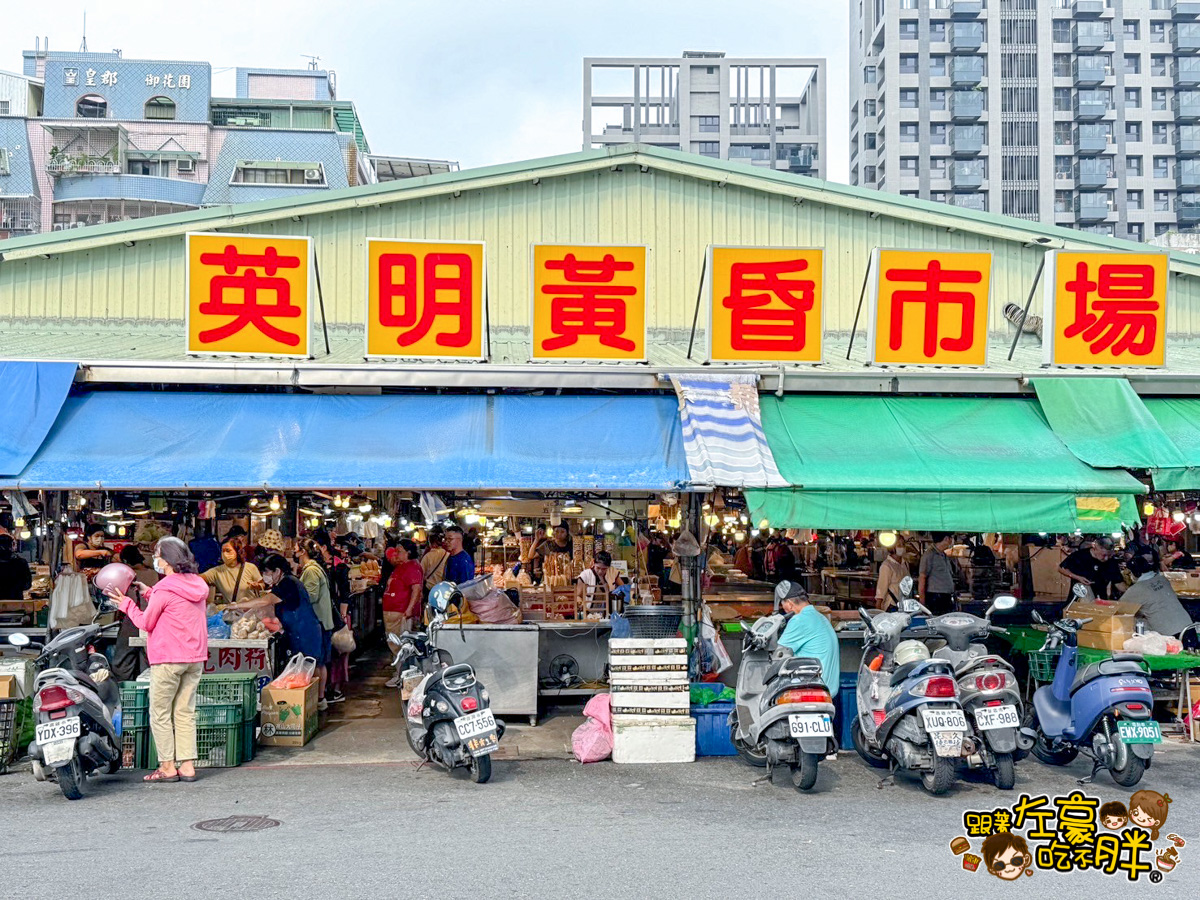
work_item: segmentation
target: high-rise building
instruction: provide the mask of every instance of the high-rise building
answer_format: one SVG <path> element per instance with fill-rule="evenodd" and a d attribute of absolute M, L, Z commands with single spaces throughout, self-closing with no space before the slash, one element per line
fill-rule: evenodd
<path fill-rule="evenodd" d="M 1200 223 L 1200 0 L 851 0 L 851 114 L 850 183 L 1139 241 Z"/>
<path fill-rule="evenodd" d="M 826 176 L 825 60 L 801 58 L 727 58 L 723 52 L 688 51 L 680 58 L 585 58 L 583 67 L 584 149 L 641 143 L 822 178 Z"/>

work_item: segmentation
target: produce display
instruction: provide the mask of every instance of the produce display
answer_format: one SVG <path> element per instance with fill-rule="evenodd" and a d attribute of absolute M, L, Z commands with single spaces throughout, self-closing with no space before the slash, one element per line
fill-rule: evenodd
<path fill-rule="evenodd" d="M 263 619 L 252 613 L 247 613 L 232 623 L 230 637 L 234 640 L 265 640 L 269 638 L 271 633 Z"/>

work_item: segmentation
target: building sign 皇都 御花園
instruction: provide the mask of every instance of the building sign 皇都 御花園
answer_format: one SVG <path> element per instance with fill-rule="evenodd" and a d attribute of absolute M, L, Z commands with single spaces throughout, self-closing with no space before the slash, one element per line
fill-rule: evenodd
<path fill-rule="evenodd" d="M 1164 253 L 1140 253 L 1052 251 L 1044 281 L 1044 314 L 1043 333 L 1044 361 L 1047 365 L 1157 367 L 1165 365 L 1166 312 L 1168 279 L 1168 256 Z"/>
<path fill-rule="evenodd" d="M 986 252 L 942 251 L 918 251 L 875 249 L 872 260 L 872 290 L 868 317 L 869 359 L 873 364 L 892 365 L 984 366 L 987 360 L 987 339 L 991 254 Z"/>
<path fill-rule="evenodd" d="M 648 249 L 642 245 L 580 245 L 534 244 L 532 248 L 531 300 L 532 358 L 538 360 L 644 361 L 646 357 L 646 277 Z"/>
<path fill-rule="evenodd" d="M 483 359 L 485 355 L 486 306 L 485 301 L 486 278 L 485 245 L 480 242 L 397 241 L 372 238 L 367 241 L 367 268 L 366 351 L 367 357 L 393 357 Z"/>
<path fill-rule="evenodd" d="M 766 248 L 713 246 L 709 248 L 708 270 L 709 292 L 709 360 L 720 362 L 772 362 L 817 363 L 822 362 L 823 310 L 823 250 L 810 248 Z"/>
<path fill-rule="evenodd" d="M 185 267 L 187 352 L 197 354 L 294 357 L 307 358 L 310 354 L 311 299 L 314 293 L 311 238 L 214 233 L 187 234 Z"/>

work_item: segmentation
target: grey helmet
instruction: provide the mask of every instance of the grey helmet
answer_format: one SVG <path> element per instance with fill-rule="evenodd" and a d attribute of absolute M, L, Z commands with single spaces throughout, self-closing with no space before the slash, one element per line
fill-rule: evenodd
<path fill-rule="evenodd" d="M 461 610 L 463 603 L 463 594 L 453 582 L 443 581 L 434 586 L 430 591 L 429 598 L 429 604 L 434 614 L 446 615 L 451 606 Z"/>

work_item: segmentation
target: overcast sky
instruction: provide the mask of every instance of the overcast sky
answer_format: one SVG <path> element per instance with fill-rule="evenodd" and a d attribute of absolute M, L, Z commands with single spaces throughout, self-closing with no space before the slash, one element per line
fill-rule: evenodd
<path fill-rule="evenodd" d="M 357 0 L 341 3 L 306 0 L 210 0 L 200 3 L 58 0 L 54 4 L 0 0 L 4 13 L 0 36 L 0 68 L 21 72 L 21 50 L 33 48 L 35 36 L 48 37 L 51 50 L 78 50 L 86 7 L 88 50 L 122 49 L 125 57 L 211 62 L 216 96 L 234 96 L 234 66 L 304 68 L 304 54 L 320 55 L 322 67 L 337 71 L 338 98 L 355 101 L 373 151 L 396 155 L 456 159 L 466 168 L 577 151 L 582 147 L 582 59 L 586 56 L 679 56 L 683 50 L 723 50 L 730 56 L 812 56 L 828 58 L 827 117 L 830 178 L 847 180 L 848 117 L 847 88 L 848 0 L 758 0 L 749 4 L 700 0 L 607 0 L 601 3 L 519 0 L 435 2 Z"/>

